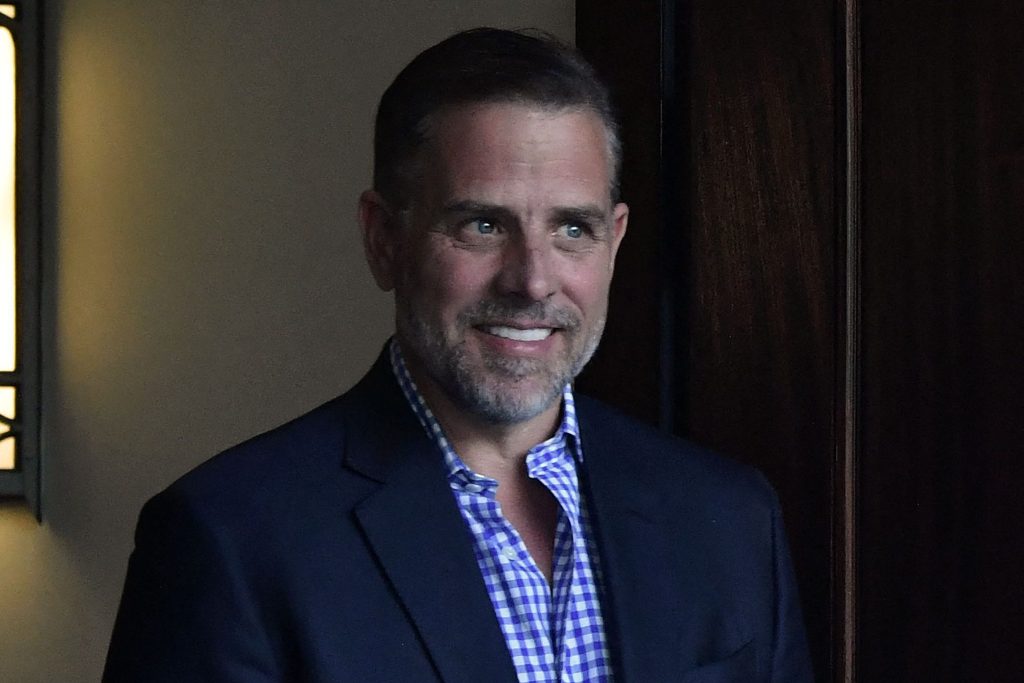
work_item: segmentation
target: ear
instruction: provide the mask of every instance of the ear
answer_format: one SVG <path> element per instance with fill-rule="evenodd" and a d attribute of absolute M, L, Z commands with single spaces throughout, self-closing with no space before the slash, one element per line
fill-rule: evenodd
<path fill-rule="evenodd" d="M 360 195 L 358 210 L 358 219 L 362 232 L 365 257 L 378 287 L 384 291 L 394 290 L 396 282 L 398 252 L 400 248 L 399 241 L 401 237 L 397 223 L 382 197 L 374 190 L 367 190 Z"/>
<path fill-rule="evenodd" d="M 610 268 L 614 268 L 614 263 L 618 249 L 626 232 L 628 221 L 629 210 L 627 204 L 619 202 L 613 209 L 613 232 L 611 246 L 611 253 Z"/>

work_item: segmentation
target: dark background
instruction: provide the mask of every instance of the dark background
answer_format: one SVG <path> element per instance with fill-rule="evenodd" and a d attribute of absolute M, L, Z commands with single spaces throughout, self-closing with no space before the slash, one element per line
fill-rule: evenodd
<path fill-rule="evenodd" d="M 1024 4 L 1011 0 L 968 3 L 876 0 L 747 2 L 706 0 L 648 2 L 577 0 L 577 44 L 613 84 L 625 129 L 624 198 L 631 204 L 630 230 L 619 257 L 606 339 L 581 384 L 629 412 L 760 467 L 773 481 L 783 501 L 818 675 L 821 681 L 1018 681 L 1024 673 L 1024 402 L 1024 299 L 1019 277 L 1024 261 Z"/>

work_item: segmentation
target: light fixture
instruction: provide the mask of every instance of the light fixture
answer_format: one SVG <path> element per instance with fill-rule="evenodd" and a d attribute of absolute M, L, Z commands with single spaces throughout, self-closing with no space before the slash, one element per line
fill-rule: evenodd
<path fill-rule="evenodd" d="M 4 2 L 0 1 L 0 497 L 24 499 L 37 516 L 41 516 L 39 450 L 39 320 L 39 214 L 40 206 L 39 63 L 38 2 Z"/>

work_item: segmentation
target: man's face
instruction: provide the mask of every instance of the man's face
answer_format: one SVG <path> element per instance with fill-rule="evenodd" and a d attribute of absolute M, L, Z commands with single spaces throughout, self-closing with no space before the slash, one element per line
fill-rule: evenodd
<path fill-rule="evenodd" d="M 400 226 L 383 229 L 386 258 L 370 259 L 380 284 L 396 290 L 397 336 L 414 378 L 428 398 L 437 390 L 456 406 L 492 423 L 507 424 L 526 421 L 554 405 L 564 385 L 577 375 L 596 348 L 603 329 L 615 255 L 626 226 L 627 207 L 611 204 L 608 149 L 605 130 L 597 115 L 584 111 L 539 109 L 519 104 L 486 104 L 453 109 L 436 117 L 418 165 L 419 179 Z"/>

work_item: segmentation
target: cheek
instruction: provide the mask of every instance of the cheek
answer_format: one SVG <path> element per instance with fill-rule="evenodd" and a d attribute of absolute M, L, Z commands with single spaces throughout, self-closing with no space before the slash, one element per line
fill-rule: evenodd
<path fill-rule="evenodd" d="M 436 279 L 438 290 L 448 299 L 453 299 L 457 300 L 474 292 L 479 286 L 480 279 L 477 273 L 472 269 L 461 266 L 457 263 L 445 263 L 440 261 Z"/>
<path fill-rule="evenodd" d="M 606 263 L 600 263 L 566 272 L 563 279 L 565 291 L 587 317 L 595 317 L 603 314 L 607 306 L 608 293 L 611 279 L 611 273 Z"/>
<path fill-rule="evenodd" d="M 449 311 L 453 317 L 466 307 L 477 303 L 486 297 L 492 277 L 491 269 L 485 258 L 446 251 L 430 253 L 417 270 L 415 295 L 422 300 L 431 302 L 432 307 L 444 311 Z"/>

